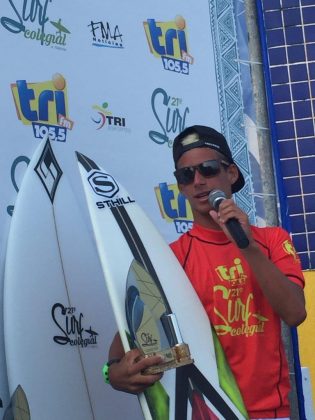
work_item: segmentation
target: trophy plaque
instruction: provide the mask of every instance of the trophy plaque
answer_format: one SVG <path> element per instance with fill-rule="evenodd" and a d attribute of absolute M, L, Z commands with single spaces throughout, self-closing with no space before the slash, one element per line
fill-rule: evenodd
<path fill-rule="evenodd" d="M 194 362 L 190 355 L 189 346 L 183 342 L 175 314 L 172 313 L 158 279 L 154 280 L 150 274 L 138 261 L 134 260 L 130 267 L 127 280 L 126 297 L 126 316 L 132 342 L 133 346 L 140 349 L 144 357 L 148 357 L 156 355 L 162 356 L 163 360 L 160 364 L 151 367 L 142 372 L 145 374 L 153 374 L 163 372 L 170 369 L 190 364 Z"/>

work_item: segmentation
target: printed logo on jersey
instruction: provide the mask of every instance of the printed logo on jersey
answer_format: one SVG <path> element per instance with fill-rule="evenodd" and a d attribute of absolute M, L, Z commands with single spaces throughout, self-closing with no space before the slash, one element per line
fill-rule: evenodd
<path fill-rule="evenodd" d="M 265 324 L 269 319 L 254 310 L 253 305 L 254 294 L 251 292 L 249 293 L 246 287 L 247 276 L 244 272 L 242 262 L 240 258 L 235 258 L 232 266 L 224 265 L 217 266 L 215 270 L 221 282 L 213 287 L 214 299 L 214 306 L 215 328 L 218 335 L 224 335 L 229 334 L 232 336 L 238 336 L 243 335 L 247 337 L 256 334 L 264 332 Z"/>
<path fill-rule="evenodd" d="M 161 182 L 158 187 L 155 187 L 155 193 L 158 203 L 162 217 L 169 223 L 173 222 L 177 233 L 185 233 L 192 228 L 193 222 L 193 218 L 191 208 L 189 203 L 187 199 L 179 192 L 177 184 L 168 184 L 165 182 Z"/>
<path fill-rule="evenodd" d="M 49 141 L 47 141 L 44 148 L 41 156 L 37 164 L 34 169 L 38 175 L 52 203 L 53 203 L 58 184 L 60 180 L 63 173 L 55 157 L 53 152 Z"/>
<path fill-rule="evenodd" d="M 239 286 L 243 286 L 246 282 L 247 277 L 244 273 L 243 268 L 241 264 L 241 260 L 239 258 L 235 258 L 234 261 L 235 266 L 234 264 L 231 268 L 225 265 L 218 266 L 215 270 L 222 282 L 227 281 L 230 283 L 231 287 Z"/>
<path fill-rule="evenodd" d="M 93 345 L 93 346 L 97 345 L 97 339 L 98 333 L 92 329 L 91 325 L 86 324 L 83 313 L 79 313 L 75 307 L 67 307 L 60 303 L 55 303 L 51 310 L 52 319 L 58 329 L 58 334 L 53 337 L 54 342 L 60 345 L 65 345 L 85 347 Z"/>
<path fill-rule="evenodd" d="M 114 199 L 114 198 L 119 192 L 119 187 L 114 178 L 110 175 L 102 171 L 94 170 L 88 177 L 87 179 L 91 187 L 96 194 L 108 198 L 105 200 L 96 202 L 96 206 L 100 209 L 107 208 L 112 208 L 126 205 L 127 204 L 135 202 L 128 196 L 125 197 L 119 196 Z"/>
<path fill-rule="evenodd" d="M 48 6 L 53 0 L 45 0 L 42 5 L 40 2 L 32 0 L 25 0 L 22 2 L 15 0 L 8 0 L 10 10 L 6 16 L 2 16 L 0 20 L 2 26 L 8 31 L 14 34 L 22 34 L 26 39 L 37 42 L 44 46 L 65 50 L 66 43 L 68 34 L 70 34 L 69 29 L 65 26 L 60 17 L 56 19 L 51 19 L 48 14 Z"/>
<path fill-rule="evenodd" d="M 112 111 L 108 110 L 109 106 L 108 102 L 104 102 L 101 106 L 99 105 L 94 105 L 91 107 L 95 110 L 95 114 L 91 118 L 95 124 L 97 130 L 104 128 L 111 130 L 130 132 L 130 129 L 126 127 L 126 118 L 116 114 L 114 115 Z"/>
<path fill-rule="evenodd" d="M 282 246 L 285 252 L 293 257 L 296 262 L 299 262 L 299 257 L 291 241 L 289 240 L 287 240 L 283 242 Z"/>
<path fill-rule="evenodd" d="M 145 22 L 143 23 L 150 51 L 156 58 L 161 59 L 164 69 L 170 71 L 186 75 L 188 75 L 190 67 L 193 63 L 193 57 L 189 54 L 187 38 L 187 25 L 185 19 L 181 16 L 176 16 L 174 21 L 163 22 L 150 18 Z"/>
<path fill-rule="evenodd" d="M 92 45 L 97 47 L 101 47 L 114 48 L 120 49 L 124 48 L 123 43 L 122 34 L 117 24 L 113 25 L 106 21 L 91 21 L 88 27 L 90 28 L 90 32 L 92 37 Z"/>
<path fill-rule="evenodd" d="M 65 142 L 67 135 L 67 131 L 72 129 L 74 124 L 69 118 L 68 114 L 67 93 L 66 81 L 60 73 L 53 74 L 52 81 L 32 83 L 22 80 L 17 80 L 15 84 L 11 84 L 11 88 L 18 118 L 24 125 L 32 125 L 35 138 L 41 139 L 45 137 L 48 132 L 50 140 Z"/>
<path fill-rule="evenodd" d="M 186 126 L 186 119 L 189 113 L 189 107 L 185 106 L 182 98 L 177 96 L 171 96 L 163 88 L 158 88 L 153 91 L 151 98 L 151 104 L 152 110 L 156 123 L 153 130 L 149 130 L 149 136 L 151 140 L 160 145 L 166 144 L 170 147 L 172 147 L 174 137 L 182 131 Z"/>

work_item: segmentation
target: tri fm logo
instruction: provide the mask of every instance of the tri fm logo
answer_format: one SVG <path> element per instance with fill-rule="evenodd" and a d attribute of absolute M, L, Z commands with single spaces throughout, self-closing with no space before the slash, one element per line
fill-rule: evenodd
<path fill-rule="evenodd" d="M 173 71 L 179 73 L 189 75 L 189 67 L 193 62 L 193 57 L 188 53 L 187 36 L 187 27 L 185 19 L 181 16 L 176 16 L 174 21 L 161 22 L 151 18 L 143 23 L 147 39 L 151 53 L 156 57 L 161 58 L 165 70 Z"/>
<path fill-rule="evenodd" d="M 156 196 L 159 206 L 162 217 L 168 222 L 174 222 L 175 228 L 178 234 L 185 233 L 192 228 L 193 222 L 193 217 L 192 213 L 191 208 L 188 201 L 183 194 L 179 192 L 177 184 L 168 184 L 165 182 L 161 182 L 158 187 L 155 187 L 155 192 Z"/>
<path fill-rule="evenodd" d="M 11 87 L 16 108 L 18 118 L 24 125 L 32 125 L 35 138 L 43 139 L 48 133 L 50 139 L 58 141 L 65 142 L 68 130 L 73 128 L 73 121 L 69 120 L 68 113 L 67 92 L 66 81 L 62 75 L 58 73 L 53 76 L 51 81 L 40 82 L 34 83 L 30 83 L 25 80 L 17 80 Z"/>

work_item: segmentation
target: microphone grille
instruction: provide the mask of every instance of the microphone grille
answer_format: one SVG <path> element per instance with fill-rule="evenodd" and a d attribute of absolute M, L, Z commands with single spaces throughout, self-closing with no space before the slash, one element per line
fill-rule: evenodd
<path fill-rule="evenodd" d="M 208 201 L 212 207 L 213 207 L 216 209 L 222 200 L 226 198 L 226 194 L 222 191 L 217 189 L 213 189 L 215 190 L 211 190 L 208 197 Z"/>

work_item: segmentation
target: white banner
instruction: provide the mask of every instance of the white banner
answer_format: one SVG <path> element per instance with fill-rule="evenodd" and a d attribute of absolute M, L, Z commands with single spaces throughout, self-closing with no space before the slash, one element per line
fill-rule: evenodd
<path fill-rule="evenodd" d="M 79 0 L 74 3 L 57 0 L 36 1 L 6 0 L 1 3 L 0 38 L 2 53 L 2 64 L 0 85 L 1 99 L 1 154 L 0 158 L 1 192 L 0 234 L 1 246 L 1 273 L 4 269 L 6 242 L 15 201 L 26 168 L 40 140 L 49 132 L 59 164 L 69 180 L 83 213 L 85 208 L 75 155 L 75 151 L 81 152 L 112 173 L 136 199 L 169 243 L 192 226 L 192 217 L 188 205 L 178 192 L 173 175 L 172 140 L 184 127 L 196 124 L 210 125 L 225 134 L 246 180 L 246 186 L 237 196 L 238 201 L 248 212 L 252 222 L 263 223 L 264 214 L 256 214 L 253 195 L 259 187 L 253 182 L 251 165 L 255 165 L 255 176 L 259 178 L 256 156 L 249 155 L 245 124 L 241 66 L 238 51 L 238 36 L 233 3 L 202 0 L 198 2 L 167 1 L 134 3 L 122 0 L 110 3 L 101 0 L 90 2 Z M 110 418 L 135 418 L 139 418 L 139 408 L 136 398 L 120 394 L 103 384 L 104 409 Z M 0 319 L 0 399 L 0 419 L 9 401 L 9 392 L 7 387 L 2 313 Z M 105 302 L 100 329 L 107 334 L 99 339 L 97 344 L 104 347 L 104 363 L 115 328 L 109 304 Z M 92 274 L 91 281 L 100 280 L 101 274 L 98 266 Z"/>

